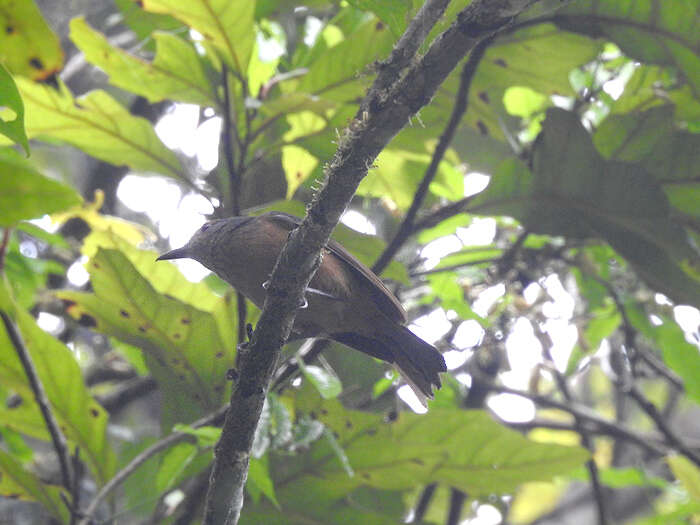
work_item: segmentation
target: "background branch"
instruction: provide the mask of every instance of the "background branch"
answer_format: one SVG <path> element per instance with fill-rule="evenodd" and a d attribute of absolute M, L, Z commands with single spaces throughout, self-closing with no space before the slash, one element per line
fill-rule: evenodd
<path fill-rule="evenodd" d="M 70 454 L 66 440 L 54 415 L 44 388 L 35 366 L 21 336 L 6 311 L 0 310 L 0 315 L 9 338 L 16 351 L 44 421 L 49 432 L 54 449 L 57 455 L 61 474 L 62 484 L 73 498 L 72 502 L 76 499 L 73 495 L 74 485 Z"/>

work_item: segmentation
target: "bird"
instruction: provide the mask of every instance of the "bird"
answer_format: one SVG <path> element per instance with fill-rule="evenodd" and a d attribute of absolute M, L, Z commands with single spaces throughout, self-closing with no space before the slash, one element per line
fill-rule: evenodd
<path fill-rule="evenodd" d="M 425 407 L 427 398 L 433 398 L 433 386 L 441 388 L 440 374 L 447 371 L 443 356 L 437 349 L 417 336 L 406 327 L 407 314 L 400 302 L 384 284 L 381 279 L 336 241 L 330 240 L 324 250 L 321 264 L 305 292 L 306 302 L 297 313 L 289 340 L 324 337 L 394 365 Z M 236 216 L 213 220 L 202 225 L 185 245 L 160 255 L 157 260 L 188 258 L 197 261 L 228 283 L 261 309 L 265 301 L 267 284 L 278 257 L 290 234 L 302 222 L 299 218 L 282 212 L 272 211 L 256 216 Z"/>

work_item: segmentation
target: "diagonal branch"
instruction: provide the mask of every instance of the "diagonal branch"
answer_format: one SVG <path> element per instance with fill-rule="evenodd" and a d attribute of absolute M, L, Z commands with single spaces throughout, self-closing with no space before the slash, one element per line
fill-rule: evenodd
<path fill-rule="evenodd" d="M 439 86 L 464 56 L 481 40 L 511 22 L 513 17 L 538 0 L 475 0 L 457 16 L 456 22 L 435 40 L 426 54 L 407 69 L 405 75 L 386 90 L 370 91 L 359 112 L 340 138 L 338 148 L 326 171 L 327 181 L 312 203 L 302 224 L 291 233 L 272 273 L 263 310 L 249 348 L 241 353 L 240 379 L 234 387 L 221 438 L 215 449 L 215 456 L 206 503 L 203 524 L 237 523 L 243 503 L 244 490 L 253 438 L 269 385 L 279 358 L 281 347 L 289 336 L 297 310 L 304 302 L 303 293 L 320 263 L 320 254 L 357 188 L 380 152 L 418 110 L 429 102 Z M 414 19 L 411 26 L 425 22 Z"/>
<path fill-rule="evenodd" d="M 8 336 L 17 353 L 28 380 L 29 384 L 51 437 L 54 449 L 58 457 L 62 480 L 62 484 L 73 497 L 73 475 L 70 456 L 66 440 L 52 411 L 46 392 L 26 346 L 13 322 L 5 311 L 0 310 L 0 314 Z"/>
<path fill-rule="evenodd" d="M 125 481 L 145 462 L 160 452 L 178 443 L 192 438 L 191 434 L 186 432 L 175 431 L 156 442 L 138 454 L 113 477 L 109 482 L 104 485 L 94 497 L 87 508 L 82 514 L 83 518 L 78 525 L 88 525 L 95 522 L 92 517 L 97 510 L 101 502 Z M 226 409 L 220 409 L 188 425 L 194 429 L 206 426 L 219 424 L 224 415 Z"/>
<path fill-rule="evenodd" d="M 454 107 L 447 124 L 439 139 L 432 156 L 431 161 L 417 190 L 412 203 L 402 222 L 395 236 L 377 260 L 372 268 L 375 273 L 380 274 L 388 265 L 409 236 L 416 232 L 414 225 L 417 214 L 428 192 L 429 187 L 437 174 L 439 166 L 448 148 L 467 109 L 469 89 L 476 70 L 487 48 L 493 40 L 493 34 L 478 43 L 472 51 L 468 60 L 463 67 Z"/>

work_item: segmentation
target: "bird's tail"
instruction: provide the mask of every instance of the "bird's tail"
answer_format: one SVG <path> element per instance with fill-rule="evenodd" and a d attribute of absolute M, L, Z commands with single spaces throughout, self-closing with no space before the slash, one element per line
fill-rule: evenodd
<path fill-rule="evenodd" d="M 436 348 L 421 339 L 404 326 L 398 326 L 393 329 L 391 335 L 391 348 L 396 366 L 404 378 L 411 387 L 423 405 L 426 406 L 426 398 L 433 398 L 433 386 L 440 389 L 441 383 L 439 373 L 447 371 L 446 364 L 442 355 Z"/>
<path fill-rule="evenodd" d="M 433 397 L 433 386 L 439 388 L 441 384 L 439 373 L 446 372 L 446 365 L 443 356 L 438 350 L 415 335 L 407 328 L 392 322 L 385 330 L 381 329 L 371 337 L 364 336 L 357 333 L 337 333 L 330 336 L 335 340 L 372 356 L 394 364 L 407 382 L 412 388 L 423 405 L 427 407 L 426 400 Z"/>

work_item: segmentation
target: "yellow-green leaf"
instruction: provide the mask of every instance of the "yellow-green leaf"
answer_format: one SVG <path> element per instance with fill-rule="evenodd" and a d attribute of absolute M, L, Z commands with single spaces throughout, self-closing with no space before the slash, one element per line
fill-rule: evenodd
<path fill-rule="evenodd" d="M 5 498 L 39 502 L 46 511 L 62 523 L 69 523 L 69 515 L 66 507 L 61 500 L 59 487 L 50 486 L 42 482 L 36 474 L 30 472 L 16 459 L 0 448 L 0 496 Z"/>
<path fill-rule="evenodd" d="M 100 90 L 90 92 L 75 100 L 65 85 L 61 84 L 59 90 L 18 77 L 17 84 L 25 104 L 25 124 L 28 136 L 33 138 L 56 139 L 68 143 L 101 160 L 117 165 L 126 165 L 134 170 L 145 173 L 154 173 L 184 179 L 182 168 L 178 159 L 158 138 L 152 126 L 146 119 L 133 116 L 109 94 Z"/>
<path fill-rule="evenodd" d="M 47 24 L 33 0 L 0 0 L 0 61 L 14 74 L 18 74 L 38 80 L 44 79 L 56 73 L 63 67 L 63 52 L 58 38 Z"/>
<path fill-rule="evenodd" d="M 168 14 L 184 22 L 203 35 L 204 38 L 212 42 L 222 54 L 225 61 L 236 71 L 245 73 L 255 41 L 255 26 L 254 22 L 255 0 L 189 0 L 185 2 L 181 0 L 144 0 L 143 5 L 144 9 L 151 12 Z"/>
<path fill-rule="evenodd" d="M 102 69 L 109 75 L 111 83 L 126 90 L 143 96 L 151 102 L 158 102 L 166 99 L 197 104 L 205 106 L 216 106 L 216 100 L 196 50 L 190 43 L 170 33 L 157 32 L 152 35 L 156 43 L 156 55 L 152 63 L 128 53 L 112 45 L 105 36 L 91 28 L 82 17 L 71 20 L 70 35 L 72 40 L 83 52 L 87 60 Z"/>
<path fill-rule="evenodd" d="M 50 213 L 68 208 L 81 202 L 80 196 L 74 189 L 57 181 L 48 178 L 32 168 L 32 166 L 15 151 L 7 148 L 0 148 L 0 226 L 10 226 L 21 220 L 36 218 L 46 213 Z"/>
<path fill-rule="evenodd" d="M 29 149 L 28 140 L 24 126 L 24 105 L 15 83 L 11 75 L 0 61 L 0 133 L 5 135 L 13 141 L 22 145 L 26 153 L 29 154 Z"/>

